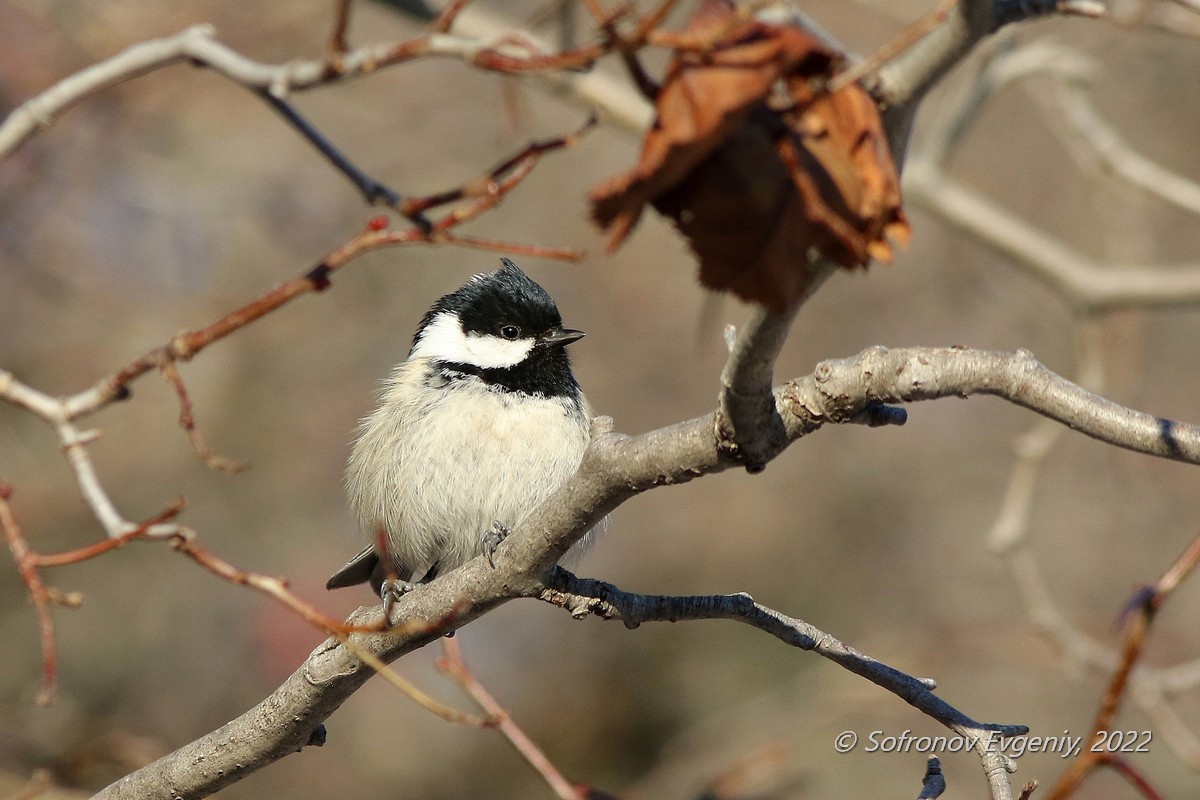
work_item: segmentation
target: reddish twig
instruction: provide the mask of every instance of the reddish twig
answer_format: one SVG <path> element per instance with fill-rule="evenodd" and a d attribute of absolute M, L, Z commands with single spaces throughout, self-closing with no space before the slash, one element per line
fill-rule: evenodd
<path fill-rule="evenodd" d="M 160 514 L 141 523 L 133 530 L 120 536 L 107 538 L 91 545 L 65 552 L 47 555 L 32 553 L 32 562 L 37 568 L 62 566 L 81 562 L 122 547 L 131 541 L 147 538 L 150 527 L 170 521 L 182 511 L 185 504 L 184 499 L 180 497 Z"/>
<path fill-rule="evenodd" d="M 41 579 L 38 569 L 76 563 L 120 547 L 130 540 L 144 537 L 149 528 L 176 515 L 182 507 L 182 499 L 162 514 L 140 525 L 132 531 L 120 537 L 108 538 L 94 545 L 65 553 L 42 555 L 31 549 L 25 539 L 8 502 L 13 491 L 8 484 L 0 482 L 0 526 L 3 530 L 15 563 L 33 601 L 38 622 L 43 656 L 43 680 L 35 702 L 42 706 L 51 703 L 57 682 L 57 653 L 56 638 L 50 606 L 55 605 L 74 609 L 82 605 L 82 597 L 77 593 L 65 593 L 46 585 Z"/>
<path fill-rule="evenodd" d="M 639 22 L 631 39 L 631 45 L 639 46 L 648 41 L 650 34 L 658 28 L 677 4 L 677 0 L 664 0 L 649 14 L 644 16 Z"/>
<path fill-rule="evenodd" d="M 160 366 L 160 371 L 174 389 L 180 405 L 179 425 L 185 430 L 196 453 L 205 464 L 212 469 L 233 473 L 241 472 L 249 468 L 249 464 L 224 457 L 208 446 L 195 423 L 192 405 L 182 377 L 175 363 L 168 360 Z"/>
<path fill-rule="evenodd" d="M 577 131 L 550 139 L 532 142 L 517 153 L 505 159 L 488 171 L 460 186 L 450 190 L 424 197 L 409 198 L 398 205 L 397 210 L 406 217 L 467 198 L 480 198 L 484 199 L 501 197 L 518 184 L 545 154 L 552 151 L 568 148 L 574 145 L 598 123 L 597 118 L 593 114 Z M 443 229 L 478 215 L 474 214 L 449 224 L 449 217 L 441 219 L 435 226 Z"/>
<path fill-rule="evenodd" d="M 572 248 L 559 248 L 525 244 L 468 235 L 450 234 L 444 234 L 443 241 L 465 247 L 520 256 L 544 258 L 562 261 L 575 262 L 579 261 L 584 255 L 582 251 Z"/>
<path fill-rule="evenodd" d="M 540 775 L 562 800 L 583 800 L 580 793 L 553 765 L 541 750 L 516 724 L 505 710 L 469 670 L 463 658 L 456 638 L 442 639 L 443 655 L 437 662 L 438 668 L 452 677 L 481 708 L 496 720 L 495 726 Z"/>
<path fill-rule="evenodd" d="M 1121 775 L 1135 788 L 1139 791 L 1146 800 L 1165 800 L 1163 796 L 1150 784 L 1144 776 L 1125 759 L 1113 753 L 1106 753 L 1102 759 L 1103 763 L 1113 769 Z"/>
<path fill-rule="evenodd" d="M 1125 640 L 1120 661 L 1106 688 L 1090 736 L 1085 740 L 1090 744 L 1073 761 L 1050 790 L 1048 800 L 1066 800 L 1090 774 L 1102 765 L 1114 768 L 1140 790 L 1148 799 L 1159 797 L 1145 778 L 1129 764 L 1103 746 L 1103 734 L 1112 730 L 1112 725 L 1135 665 L 1143 652 L 1147 636 L 1156 614 L 1167 597 L 1200 562 L 1200 535 L 1198 535 L 1157 582 L 1137 592 L 1123 615 L 1127 617 Z"/>
<path fill-rule="evenodd" d="M 452 27 L 454 22 L 463 9 L 471 0 L 451 0 L 433 23 L 431 29 L 437 33 L 448 33 Z"/>
<path fill-rule="evenodd" d="M 325 614 L 290 591 L 285 580 L 242 570 L 200 546 L 189 529 L 177 526 L 169 535 L 154 538 L 170 540 L 174 548 L 202 567 L 229 582 L 254 589 L 276 600 L 306 621 L 334 637 L 384 678 L 431 712 L 449 721 L 476 727 L 489 727 L 496 724 L 496 720 L 454 710 L 434 700 L 390 670 L 382 661 L 353 642 L 350 634 L 389 631 L 404 633 L 435 632 L 448 626 L 458 611 L 432 623 L 410 622 L 390 627 L 384 618 L 377 625 L 347 625 Z M 77 608 L 83 600 L 76 594 L 65 594 L 45 585 L 36 570 L 81 562 L 118 548 L 131 541 L 148 538 L 150 528 L 173 519 L 183 508 L 182 498 L 160 514 L 120 537 L 110 538 L 89 546 L 57 554 L 41 555 L 31 550 L 13 516 L 8 502 L 12 493 L 11 487 L 0 481 L 0 522 L 15 562 L 35 604 L 41 634 L 43 657 L 43 683 L 37 698 L 39 704 L 49 704 L 55 690 L 57 649 L 50 604 Z"/>
<path fill-rule="evenodd" d="M 750 21 L 760 9 L 771 4 L 771 0 L 751 0 L 753 1 L 737 5 L 736 12 L 723 19 L 717 24 L 707 26 L 699 29 L 680 32 L 661 30 L 657 28 L 639 26 L 638 31 L 629 41 L 628 46 L 638 46 L 645 44 L 667 48 L 680 52 L 703 54 L 710 53 L 741 26 Z M 673 0 L 664 0 L 663 4 L 648 17 L 654 19 L 666 15 L 674 4 Z"/>
<path fill-rule="evenodd" d="M 11 553 L 34 604 L 39 627 L 43 657 L 42 684 L 35 700 L 40 706 L 49 704 L 53 696 L 56 684 L 56 663 L 57 655 L 53 621 L 49 606 L 52 601 L 52 594 L 42 582 L 33 561 L 33 556 L 9 505 L 13 489 L 6 483 L 0 481 L 0 526 L 3 530 Z"/>
<path fill-rule="evenodd" d="M 834 76 L 828 83 L 827 90 L 833 92 L 858 81 L 867 75 L 875 72 L 878 68 L 915 44 L 936 28 L 942 25 L 960 0 L 941 0 L 936 7 L 918 19 L 877 50 L 868 58 L 848 68 Z"/>
<path fill-rule="evenodd" d="M 1024 784 L 1017 799 L 1018 800 L 1030 800 L 1033 794 L 1039 786 L 1039 783 L 1035 780 L 1031 780 Z"/>
<path fill-rule="evenodd" d="M 623 14 L 628 9 L 619 9 L 615 12 L 610 13 L 598 0 L 582 0 L 582 4 L 598 27 L 602 29 L 612 24 L 614 20 Z"/>
<path fill-rule="evenodd" d="M 33 772 L 28 782 L 14 794 L 8 795 L 3 800 L 33 800 L 43 795 L 54 786 L 53 774 L 48 770 L 39 768 Z"/>
<path fill-rule="evenodd" d="M 232 583 L 250 588 L 271 597 L 291 610 L 307 622 L 332 634 L 345 634 L 353 632 L 341 622 L 325 614 L 301 599 L 287 588 L 287 580 L 243 570 L 222 559 L 199 545 L 190 533 L 182 530 L 172 540 L 172 547 L 217 576 Z"/>
<path fill-rule="evenodd" d="M 335 0 L 334 23 L 327 46 L 330 59 L 335 65 L 335 69 L 340 73 L 341 69 L 340 64 L 342 57 L 348 50 L 347 33 L 353 0 Z"/>
<path fill-rule="evenodd" d="M 383 661 L 365 649 L 360 647 L 351 639 L 341 638 L 341 643 L 384 679 L 430 712 L 449 722 L 477 728 L 491 728 L 501 724 L 501 720 L 494 716 L 479 716 L 457 710 L 441 703 L 425 693 L 390 669 Z"/>

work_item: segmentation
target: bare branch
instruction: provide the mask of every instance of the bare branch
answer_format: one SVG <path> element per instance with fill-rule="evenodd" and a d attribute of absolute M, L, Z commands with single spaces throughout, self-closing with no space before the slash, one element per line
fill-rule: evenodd
<path fill-rule="evenodd" d="M 935 684 L 932 680 L 915 678 L 867 656 L 806 622 L 788 616 L 755 602 L 749 595 L 666 596 L 629 593 L 605 582 L 579 578 L 562 569 L 555 569 L 534 596 L 568 610 L 578 619 L 592 614 L 602 618 L 619 620 L 629 627 L 636 627 L 644 622 L 713 619 L 728 619 L 744 623 L 769 633 L 789 645 L 814 652 L 875 683 L 962 736 L 979 756 L 990 780 L 996 772 L 992 796 L 1012 798 L 1005 773 L 1008 767 L 1007 760 L 1000 751 L 1001 739 L 1029 732 L 1027 726 L 978 723 L 933 694 Z"/>
<path fill-rule="evenodd" d="M 905 42 L 905 48 L 863 78 L 863 82 L 886 109 L 914 104 L 955 64 L 980 41 L 1004 25 L 1051 13 L 1099 16 L 1105 12 L 1104 4 L 1095 0 L 994 0 L 960 0 L 940 22 L 914 43 Z"/>
<path fill-rule="evenodd" d="M 541 576 L 601 518 L 630 496 L 660 485 L 681 482 L 738 465 L 718 446 L 713 414 L 635 437 L 612 434 L 602 420 L 594 426 L 593 440 L 574 479 L 554 494 L 497 548 L 494 569 L 481 557 L 409 593 L 397 603 L 396 612 L 421 627 L 401 634 L 355 635 L 354 643 L 387 662 L 428 643 L 447 630 L 456 629 L 516 596 L 538 596 L 544 587 Z M 859 421 L 863 409 L 881 402 L 904 402 L 981 393 L 998 395 L 1113 445 L 1194 463 L 1200 460 L 1200 429 L 1129 410 L 1090 393 L 1052 373 L 1023 351 L 1014 354 L 953 348 L 871 349 L 853 358 L 820 363 L 814 373 L 776 390 L 777 408 L 791 440 L 809 434 L 827 423 Z M 315 728 L 374 672 L 333 639 L 317 650 L 279 689 L 241 717 L 107 788 L 99 798 L 136 797 L 143 787 L 171 784 L 185 798 L 204 796 L 303 746 Z M 944 715 L 949 713 L 923 682 L 887 670 L 804 624 L 756 607 L 741 596 L 719 611 L 728 616 L 752 615 L 786 641 L 814 650 L 873 680 L 892 680 L 908 702 Z M 1009 797 L 1004 756 L 988 749 L 986 770 L 995 797 Z M 352 615 L 349 625 L 377 625 L 381 616 L 377 608 Z M 208 765 L 203 775 L 188 767 L 199 759 Z M 709 616 L 719 615 L 711 602 Z"/>
<path fill-rule="evenodd" d="M 476 728 L 484 728 L 497 727 L 503 723 L 505 717 L 492 714 L 482 717 L 459 711 L 439 702 L 389 668 L 383 661 L 348 638 L 338 637 L 341 645 L 351 651 L 355 656 L 374 669 L 382 678 L 430 712 L 446 721 Z"/>
<path fill-rule="evenodd" d="M 181 374 L 175 363 L 167 361 L 160 367 L 160 371 L 175 391 L 180 407 L 179 424 L 187 434 L 194 450 L 202 461 L 210 468 L 231 473 L 243 471 L 249 468 L 249 464 L 224 457 L 209 447 L 196 425 L 191 401 Z"/>
<path fill-rule="evenodd" d="M 1124 307 L 1176 307 L 1200 303 L 1200 265 L 1175 265 L 1159 267 L 1119 264 L 1097 266 L 1092 260 L 1026 222 L 956 179 L 929 164 L 913 160 L 909 164 L 905 176 L 906 197 L 1011 258 L 1016 264 L 1050 285 L 1076 308 L 1098 311 Z"/>
<path fill-rule="evenodd" d="M 33 556 L 12 511 L 9 501 L 12 495 L 12 487 L 0 481 L 0 527 L 6 539 L 10 552 L 34 604 L 39 628 L 43 658 L 42 683 L 35 701 L 40 705 L 47 705 L 53 696 L 56 684 L 57 649 L 53 621 L 50 611 L 50 590 L 43 584 L 35 566 Z"/>
<path fill-rule="evenodd" d="M 0 126 L 0 158 L 8 154 L 83 99 L 125 81 L 178 62 L 186 62 L 209 68 L 241 86 L 282 99 L 295 92 L 366 74 L 417 58 L 432 56 L 456 58 L 483 69 L 517 74 L 586 67 L 609 51 L 610 43 L 598 42 L 556 53 L 530 53 L 527 48 L 504 42 L 490 43 L 465 36 L 453 35 L 437 30 L 404 42 L 367 46 L 339 53 L 334 62 L 323 59 L 295 60 L 277 66 L 251 60 L 218 41 L 211 25 L 196 25 L 170 37 L 138 43 L 118 54 L 70 76 L 14 109 Z M 487 25 L 488 33 L 494 33 L 497 25 Z M 457 15 L 460 4 L 451 4 Z"/>
<path fill-rule="evenodd" d="M 1055 80 L 1054 108 L 1069 125 L 1077 141 L 1091 150 L 1093 158 L 1104 168 L 1111 171 L 1138 188 L 1195 215 L 1200 216 L 1200 185 L 1150 160 L 1130 147 L 1111 126 L 1096 113 L 1079 81 L 1061 77 Z"/>
<path fill-rule="evenodd" d="M 335 7 L 334 22 L 327 46 L 327 50 L 330 57 L 336 63 L 348 49 L 347 35 L 353 0 L 335 0 Z"/>
<path fill-rule="evenodd" d="M 1112 730 L 1118 708 L 1126 693 L 1134 668 L 1143 652 L 1150 628 L 1159 609 L 1181 580 L 1193 571 L 1200 561 L 1200 536 L 1198 534 L 1156 583 L 1137 592 L 1130 604 L 1129 618 L 1121 660 L 1111 677 L 1089 736 L 1085 740 L 1090 744 L 1095 743 L 1103 732 Z M 1047 800 L 1066 800 L 1085 779 L 1099 767 L 1108 766 L 1115 769 L 1140 790 L 1148 798 L 1159 798 L 1158 794 L 1140 773 L 1108 748 L 1089 746 L 1079 754 L 1050 790 Z"/>
<path fill-rule="evenodd" d="M 451 29 L 459 15 L 466 6 L 470 0 L 452 0 L 445 7 L 432 26 L 433 31 L 439 33 L 448 33 Z"/>
<path fill-rule="evenodd" d="M 833 93 L 873 72 L 943 24 L 960 0 L 940 0 L 935 7 L 906 28 L 897 36 L 866 59 L 837 74 L 829 82 L 828 90 Z"/>
<path fill-rule="evenodd" d="M 259 96 L 276 110 L 280 115 L 309 141 L 330 163 L 350 180 L 363 196 L 368 205 L 381 205 L 399 210 L 404 199 L 399 193 L 368 175 L 330 142 L 328 138 L 298 112 L 290 102 L 265 91 L 260 91 Z M 432 225 L 419 213 L 405 215 L 409 220 L 427 232 Z"/>
<path fill-rule="evenodd" d="M 798 303 L 782 315 L 771 314 L 760 307 L 756 308 L 747 324 L 742 327 L 730 348 L 730 354 L 721 376 L 720 411 L 717 424 L 718 433 L 730 455 L 744 462 L 748 473 L 762 472 L 768 462 L 786 446 L 787 442 L 782 422 L 775 409 L 773 369 L 786 339 L 789 328 L 799 308 Z"/>
<path fill-rule="evenodd" d="M 443 655 L 437 662 L 438 668 L 450 675 L 462 688 L 471 697 L 495 720 L 498 729 L 518 752 L 542 777 L 561 800 L 583 800 L 580 794 L 549 760 L 544 753 L 512 719 L 507 712 L 469 670 L 462 656 L 458 640 L 454 638 L 442 638 Z"/>

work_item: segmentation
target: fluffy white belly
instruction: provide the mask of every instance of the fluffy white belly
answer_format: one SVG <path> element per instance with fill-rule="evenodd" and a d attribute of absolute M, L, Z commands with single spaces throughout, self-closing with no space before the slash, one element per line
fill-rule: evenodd
<path fill-rule="evenodd" d="M 382 526 L 401 577 L 421 575 L 436 562 L 443 574 L 482 553 L 481 538 L 495 520 L 515 528 L 577 469 L 589 439 L 587 413 L 568 398 L 529 397 L 493 390 L 477 379 L 468 378 L 447 389 L 416 389 L 404 378 L 409 370 L 425 371 L 424 359 L 400 364 L 384 392 L 380 406 L 363 422 L 347 470 L 348 497 L 365 534 L 373 539 Z"/>

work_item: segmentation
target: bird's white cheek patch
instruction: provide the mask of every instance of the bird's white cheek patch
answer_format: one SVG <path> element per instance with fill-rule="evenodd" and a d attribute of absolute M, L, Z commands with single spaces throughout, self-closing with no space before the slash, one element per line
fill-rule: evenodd
<path fill-rule="evenodd" d="M 459 317 L 451 312 L 436 317 L 422 333 L 410 355 L 410 359 L 424 357 L 454 363 L 464 363 L 483 368 L 505 368 L 517 365 L 528 355 L 533 346 L 533 341 L 528 339 L 511 341 L 494 336 L 462 333 Z"/>
<path fill-rule="evenodd" d="M 466 337 L 467 349 L 470 354 L 469 362 L 484 368 L 503 368 L 515 366 L 523 361 L 533 347 L 533 341 L 529 339 L 510 341 L 495 336 L 470 334 Z"/>

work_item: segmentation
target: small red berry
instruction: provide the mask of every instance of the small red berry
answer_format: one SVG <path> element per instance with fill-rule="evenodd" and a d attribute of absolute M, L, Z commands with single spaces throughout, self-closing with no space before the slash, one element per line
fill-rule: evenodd
<path fill-rule="evenodd" d="M 372 231 L 380 231 L 386 229 L 389 224 L 388 216 L 380 215 L 369 220 L 367 224 L 367 228 Z"/>

